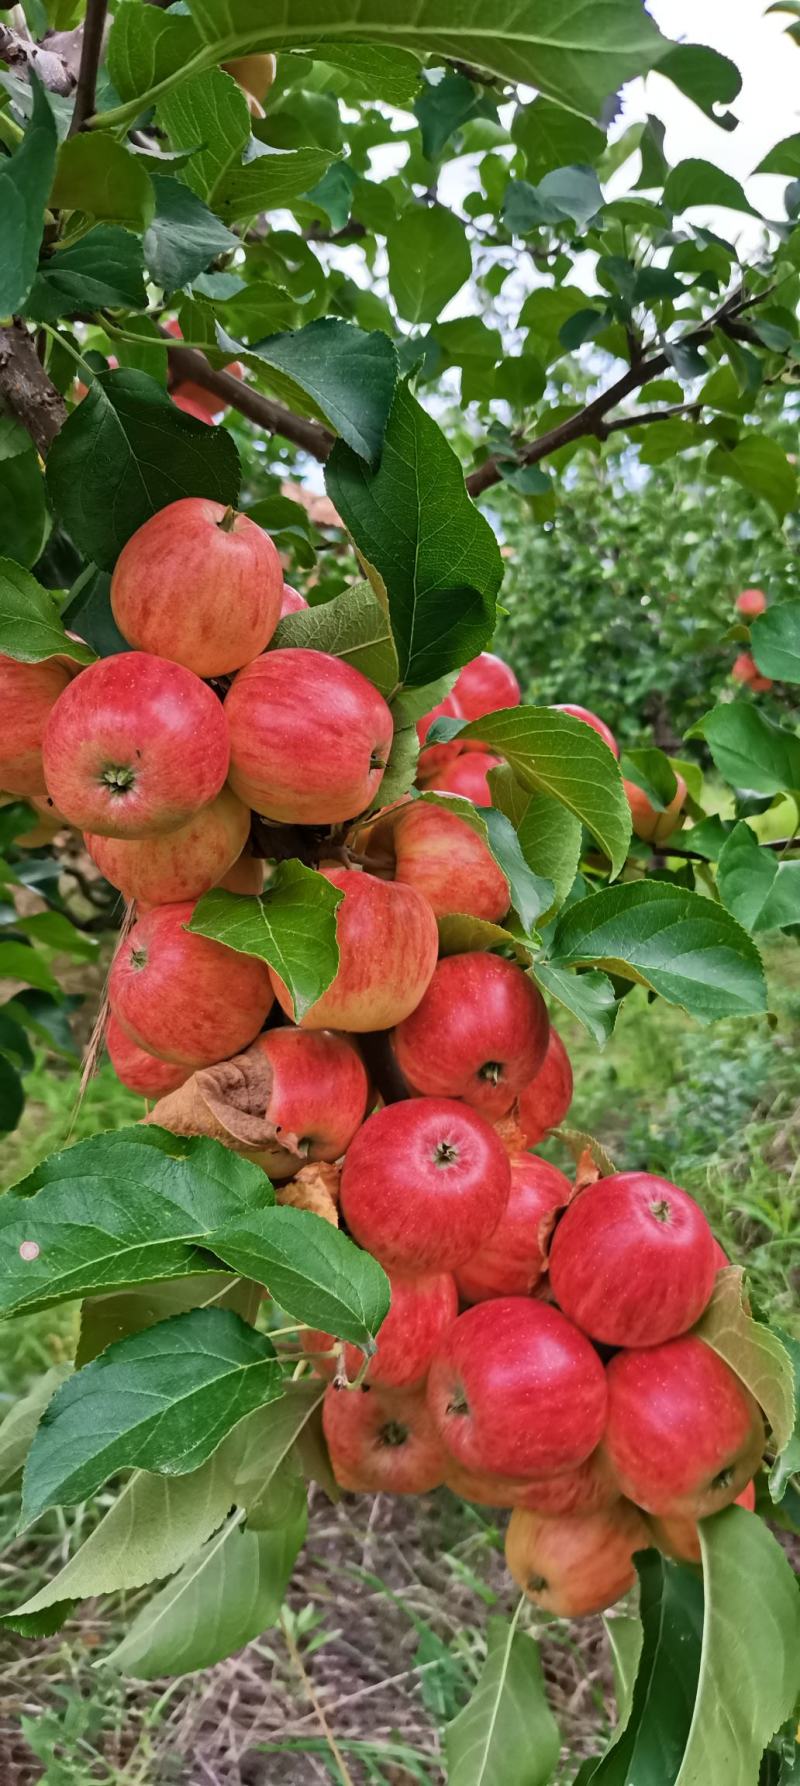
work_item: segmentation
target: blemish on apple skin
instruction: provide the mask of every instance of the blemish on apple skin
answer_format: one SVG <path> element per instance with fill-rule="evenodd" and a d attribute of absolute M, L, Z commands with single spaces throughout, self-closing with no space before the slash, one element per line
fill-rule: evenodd
<path fill-rule="evenodd" d="M 22 1260 L 26 1262 L 32 1262 L 38 1258 L 41 1250 L 38 1244 L 33 1240 L 26 1240 L 21 1243 L 19 1247 L 19 1255 Z"/>

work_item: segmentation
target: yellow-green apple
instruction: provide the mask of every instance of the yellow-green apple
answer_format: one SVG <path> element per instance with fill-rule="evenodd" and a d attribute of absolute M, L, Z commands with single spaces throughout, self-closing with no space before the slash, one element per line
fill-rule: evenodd
<path fill-rule="evenodd" d="M 558 1168 L 533 1154 L 524 1153 L 511 1158 L 511 1184 L 506 1207 L 495 1228 L 481 1247 L 457 1271 L 458 1289 L 464 1302 L 473 1303 L 497 1297 L 525 1296 L 538 1284 L 546 1269 L 545 1245 L 557 1209 L 568 1203 L 572 1188 L 570 1181 Z"/>
<path fill-rule="evenodd" d="M 393 1103 L 374 1113 L 357 1133 L 346 1152 L 340 1190 L 341 1209 L 351 1235 L 389 1269 L 412 1274 L 453 1270 L 482 1245 L 502 1215 L 508 1197 L 511 1177 L 509 1159 L 494 1129 L 469 1106 L 450 1100 L 425 1098 Z"/>
<path fill-rule="evenodd" d="M 651 1517 L 647 1522 L 654 1542 L 663 1553 L 675 1561 L 702 1564 L 702 1554 L 698 1521 L 687 1515 L 675 1515 L 661 1518 Z M 754 1511 L 756 1499 L 755 1483 L 751 1480 L 733 1504 L 742 1506 L 749 1511 Z"/>
<path fill-rule="evenodd" d="M 435 917 L 426 899 L 414 888 L 395 882 L 385 882 L 363 871 L 328 866 L 321 871 L 327 880 L 345 894 L 336 914 L 339 965 L 332 983 L 301 1020 L 304 1029 L 331 1028 L 359 1032 L 387 1029 L 409 1013 L 420 1000 L 433 975 L 438 953 L 438 932 Z M 290 994 L 277 972 L 270 970 L 274 992 L 284 1012 L 293 1016 Z"/>
<path fill-rule="evenodd" d="M 175 903 L 195 898 L 220 883 L 240 857 L 250 831 L 250 812 L 226 785 L 212 802 L 180 827 L 160 837 L 137 840 L 106 837 L 87 833 L 84 838 L 89 854 L 103 875 L 130 900 L 134 899 L 150 906 Z"/>
<path fill-rule="evenodd" d="M 717 1270 L 714 1239 L 703 1211 L 689 1195 L 666 1179 L 645 1172 L 626 1172 L 601 1178 L 576 1195 L 555 1229 L 549 1256 L 550 1283 L 557 1303 L 594 1341 L 617 1347 L 658 1346 L 694 1327 L 711 1297 Z"/>
<path fill-rule="evenodd" d="M 434 791 L 461 795 L 479 806 L 491 806 L 491 791 L 488 780 L 488 772 L 499 765 L 501 759 L 482 751 L 471 753 L 461 752 L 455 760 L 436 772 L 430 779 L 426 776 L 424 785 Z"/>
<path fill-rule="evenodd" d="M 183 665 L 146 653 L 130 652 L 98 660 L 68 684 L 52 709 L 44 731 L 43 756 L 46 787 L 60 813 L 79 829 L 99 835 L 123 838 L 151 837 L 176 829 L 216 798 L 225 781 L 229 762 L 229 740 L 224 708 L 211 689 Z"/>
<path fill-rule="evenodd" d="M 350 1390 L 329 1386 L 323 1400 L 323 1427 L 336 1480 L 343 1489 L 359 1493 L 422 1494 L 442 1483 L 447 1461 L 421 1392 L 410 1390 L 385 1393 L 378 1389 Z"/>
<path fill-rule="evenodd" d="M 456 912 L 497 923 L 507 913 L 511 899 L 508 882 L 486 843 L 467 821 L 445 807 L 418 800 L 408 800 L 382 817 L 369 832 L 369 843 L 394 855 L 394 880 L 416 888 L 428 901 L 437 917 Z"/>
<path fill-rule="evenodd" d="M 773 680 L 761 674 L 750 652 L 741 652 L 735 659 L 731 669 L 731 676 L 734 681 L 748 687 L 754 692 L 765 692 L 772 688 Z"/>
<path fill-rule="evenodd" d="M 765 1441 L 764 1423 L 755 1398 L 727 1364 L 698 1337 L 687 1335 L 658 1346 L 616 1353 L 607 1369 L 609 1403 L 605 1447 L 623 1493 L 651 1514 L 705 1517 L 734 1501 L 759 1467 Z"/>
<path fill-rule="evenodd" d="M 619 747 L 613 734 L 605 722 L 597 715 L 580 705 L 566 703 L 554 704 L 553 711 L 562 712 L 581 720 L 598 734 L 612 752 L 615 758 L 619 758 Z"/>
<path fill-rule="evenodd" d="M 521 1508 L 514 1509 L 506 1535 L 505 1558 L 513 1579 L 531 1601 L 547 1612 L 567 1619 L 602 1611 L 612 1605 L 635 1584 L 634 1552 L 650 1548 L 652 1541 L 645 1524 L 636 1508 L 619 1499 L 614 1505 L 589 1514 L 549 1517 Z"/>
<path fill-rule="evenodd" d="M 165 1061 L 146 1052 L 126 1034 L 114 1016 L 110 1014 L 105 1035 L 106 1047 L 117 1078 L 131 1091 L 149 1099 L 157 1099 L 179 1088 L 189 1076 L 190 1068 Z"/>
<path fill-rule="evenodd" d="M 560 1125 L 568 1113 L 573 1098 L 573 1073 L 568 1053 L 559 1035 L 551 1024 L 544 1059 L 537 1073 L 519 1093 L 515 1113 L 528 1145 L 534 1145 L 543 1139 L 549 1130 Z"/>
<path fill-rule="evenodd" d="M 529 976 L 517 964 L 482 951 L 452 955 L 439 961 L 427 989 L 409 1016 L 395 1028 L 393 1043 L 398 1064 L 410 1086 L 419 1093 L 440 1097 L 461 1097 L 490 1118 L 500 1118 L 510 1110 L 514 1099 L 542 1065 L 547 1044 L 549 1023 L 545 1001 Z"/>
<path fill-rule="evenodd" d="M 281 619 L 290 614 L 307 609 L 309 604 L 301 593 L 284 582 L 283 587 L 280 614 Z"/>
<path fill-rule="evenodd" d="M 268 818 L 282 823 L 330 825 L 356 816 L 372 803 L 383 778 L 393 737 L 392 715 L 380 692 L 359 671 L 342 659 L 306 648 L 280 648 L 260 656 L 237 674 L 224 704 L 231 738 L 231 785 L 247 805 Z"/>
<path fill-rule="evenodd" d="M 687 794 L 686 784 L 682 776 L 676 772 L 676 792 L 665 808 L 658 812 L 642 788 L 628 780 L 622 780 L 630 808 L 634 834 L 641 839 L 660 845 L 666 842 L 683 823 L 682 810 Z"/>
<path fill-rule="evenodd" d="M 479 1303 L 462 1314 L 447 1333 L 432 1364 L 428 1381 L 428 1402 L 443 1444 L 465 1468 L 502 1475 L 539 1477 L 577 1467 L 596 1449 L 604 1433 L 607 1401 L 605 1369 L 590 1342 L 560 1311 L 529 1297 L 509 1297 Z"/>
<path fill-rule="evenodd" d="M 257 1039 L 246 1055 L 247 1073 L 242 1077 L 237 1124 L 237 1139 L 262 1151 L 262 1162 L 270 1175 L 282 1178 L 293 1176 L 303 1162 L 334 1161 L 342 1155 L 364 1119 L 370 1086 L 360 1054 L 346 1037 L 327 1031 L 307 1032 L 288 1027 L 269 1030 Z M 267 1124 L 272 1132 L 269 1142 L 264 1136 Z M 253 1121 L 252 1133 L 248 1133 L 248 1123 Z M 263 1149 L 270 1147 L 269 1160 Z"/>
<path fill-rule="evenodd" d="M 192 901 L 156 907 L 137 920 L 117 950 L 109 977 L 110 1008 L 125 1032 L 145 1050 L 165 1060 L 195 1068 L 218 1063 L 242 1051 L 259 1033 L 273 1002 L 266 964 L 186 929 L 194 908 Z"/>
<path fill-rule="evenodd" d="M 736 601 L 736 608 L 739 614 L 748 619 L 755 618 L 766 610 L 767 604 L 766 594 L 760 589 L 751 587 L 742 591 Z"/>
<path fill-rule="evenodd" d="M 246 516 L 207 498 L 186 496 L 158 511 L 130 537 L 118 558 L 111 581 L 110 601 L 118 629 L 134 648 L 180 663 L 204 679 L 222 676 L 240 669 L 266 648 L 280 617 L 284 579 L 279 555 L 269 535 Z"/>
<path fill-rule="evenodd" d="M 44 733 L 51 711 L 72 680 L 70 672 L 57 658 L 49 658 L 37 663 L 25 663 L 5 655 L 0 655 L 0 703 L 3 719 L 0 741 L 0 787 L 9 794 L 17 796 L 42 795 L 47 792 L 42 757 Z"/>
<path fill-rule="evenodd" d="M 407 1276 L 391 1272 L 391 1307 L 377 1335 L 377 1351 L 370 1360 L 364 1381 L 377 1388 L 397 1390 L 422 1385 L 441 1339 L 458 1314 L 458 1295 L 453 1275 L 443 1272 Z M 334 1349 L 337 1343 L 332 1335 L 314 1329 L 304 1336 L 304 1351 L 314 1359 L 315 1366 L 322 1375 L 332 1376 L 335 1368 Z M 363 1362 L 363 1355 L 355 1345 L 345 1347 L 345 1366 L 350 1379 L 354 1378 Z"/>

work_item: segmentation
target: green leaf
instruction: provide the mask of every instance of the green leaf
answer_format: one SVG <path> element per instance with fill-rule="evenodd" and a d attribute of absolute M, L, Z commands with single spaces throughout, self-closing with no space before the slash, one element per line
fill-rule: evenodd
<path fill-rule="evenodd" d="M 696 1703 L 676 1786 L 753 1786 L 765 1744 L 794 1709 L 800 1678 L 800 1600 L 790 1563 L 761 1519 L 735 1505 L 699 1525 L 706 1601 L 706 1621 Z"/>
<path fill-rule="evenodd" d="M 189 17 L 143 9 L 138 0 L 125 0 L 116 9 L 108 43 L 107 59 L 109 72 L 114 87 L 122 100 L 133 100 L 155 83 L 183 70 L 200 45 L 197 33 Z"/>
<path fill-rule="evenodd" d="M 217 328 L 219 343 L 261 374 L 266 382 L 290 407 L 319 416 L 361 457 L 374 466 L 379 459 L 397 377 L 397 360 L 393 344 L 381 330 L 367 333 L 345 320 L 326 316 L 292 332 L 270 336 L 247 348 Z"/>
<path fill-rule="evenodd" d="M 373 683 L 388 700 L 399 683 L 399 669 L 387 613 L 367 581 L 350 585 L 331 601 L 287 616 L 280 623 L 270 643 L 272 648 L 302 647 L 321 651 L 340 658 L 354 666 Z"/>
<path fill-rule="evenodd" d="M 784 451 L 775 440 L 765 434 L 744 434 L 734 446 L 716 446 L 706 460 L 706 468 L 712 476 L 728 476 L 769 503 L 781 521 L 794 506 L 797 496 L 797 476 Z"/>
<path fill-rule="evenodd" d="M 527 968 L 532 961 L 532 945 L 501 925 L 465 914 L 450 913 L 438 918 L 440 956 L 494 950 L 501 950 L 508 956 L 517 960 L 520 965 Z"/>
<path fill-rule="evenodd" d="M 538 1648 L 532 1636 L 516 1629 L 518 1613 L 511 1622 L 496 1616 L 488 1621 L 486 1660 L 470 1701 L 445 1729 L 445 1751 L 449 1786 L 548 1786 L 559 1755 L 560 1735 L 547 1701 Z"/>
<path fill-rule="evenodd" d="M 42 956 L 22 942 L 4 940 L 0 945 L 0 980 L 21 980 L 28 986 L 56 997 L 59 993 L 58 984 L 50 968 Z"/>
<path fill-rule="evenodd" d="M 793 179 L 800 177 L 800 134 L 795 134 L 783 139 L 772 147 L 754 171 L 755 174 L 773 174 L 784 175 Z"/>
<path fill-rule="evenodd" d="M 582 230 L 602 208 L 603 196 L 596 173 L 590 166 L 569 166 L 552 170 L 535 186 L 523 181 L 510 181 L 503 200 L 503 219 L 512 234 L 524 235 L 544 225 L 557 225 L 563 222 L 575 223 Z"/>
<path fill-rule="evenodd" d="M 331 984 L 338 967 L 339 955 L 336 934 L 336 911 L 344 895 L 321 875 L 294 859 L 278 863 L 267 887 L 260 897 L 236 895 L 217 889 L 200 897 L 187 928 L 192 932 L 210 937 L 239 952 L 259 957 L 278 973 L 291 995 L 295 1020 L 299 1022 Z"/>
<path fill-rule="evenodd" d="M 671 47 L 658 63 L 658 73 L 673 82 L 678 89 L 700 107 L 713 122 L 726 128 L 734 128 L 737 121 L 735 117 L 720 115 L 717 107 L 731 103 L 741 91 L 742 81 L 739 70 L 729 58 L 705 45 L 679 43 Z"/>
<path fill-rule="evenodd" d="M 306 202 L 322 211 L 327 217 L 334 232 L 343 229 L 350 218 L 358 177 L 348 164 L 336 162 L 331 165 L 323 176 L 306 195 Z"/>
<path fill-rule="evenodd" d="M 287 1206 L 253 1213 L 236 1226 L 230 1222 L 222 1232 L 209 1238 L 209 1249 L 234 1270 L 265 1285 L 282 1308 L 298 1320 L 362 1347 L 366 1352 L 374 1350 L 373 1340 L 389 1308 L 390 1294 L 388 1278 L 376 1260 L 356 1246 L 341 1230 L 310 1212 Z"/>
<path fill-rule="evenodd" d="M 152 279 L 168 293 L 183 287 L 202 273 L 217 256 L 230 253 L 237 245 L 237 239 L 190 188 L 181 181 L 163 174 L 151 177 L 155 199 L 155 214 L 144 237 L 144 258 Z"/>
<path fill-rule="evenodd" d="M 640 1578 L 640 1611 L 643 1633 L 641 1652 L 628 1721 L 593 1768 L 590 1762 L 580 1780 L 583 1786 L 627 1786 L 673 1780 L 681 1762 L 693 1714 L 700 1666 L 704 1611 L 702 1582 L 694 1568 L 670 1564 L 651 1550 L 638 1556 L 637 1565 Z M 697 1776 L 697 1786 L 724 1786 L 705 1776 Z"/>
<path fill-rule="evenodd" d="M 571 811 L 548 793 L 540 792 L 529 797 L 517 825 L 518 837 L 524 858 L 534 872 L 545 875 L 552 880 L 555 890 L 555 905 L 562 905 L 572 888 L 578 868 L 582 838 L 581 824 Z M 501 771 L 489 772 L 492 785 Z"/>
<path fill-rule="evenodd" d="M 152 217 L 155 203 L 153 188 L 145 167 L 123 144 L 106 133 L 82 133 L 69 138 L 60 146 L 50 204 L 55 208 L 85 212 L 102 221 L 129 225 L 139 229 L 146 228 Z"/>
<path fill-rule="evenodd" d="M 379 469 L 372 473 L 344 442 L 337 442 L 326 468 L 326 487 L 361 553 L 385 586 L 402 679 L 411 685 L 424 684 L 472 659 L 489 641 L 495 626 L 495 598 L 502 576 L 502 563 L 492 530 L 466 494 L 461 466 L 438 426 L 401 383 L 395 393 Z"/>
<path fill-rule="evenodd" d="M 769 1490 L 773 1503 L 780 1503 L 791 1486 L 791 1476 L 800 1475 L 800 1340 L 778 1328 L 777 1335 L 792 1364 L 794 1380 L 794 1421 L 791 1436 L 779 1455 L 775 1460 L 769 1473 Z"/>
<path fill-rule="evenodd" d="M 0 1054 L 0 1133 L 9 1133 L 16 1128 L 25 1106 L 25 1091 L 17 1071 L 4 1056 Z"/>
<path fill-rule="evenodd" d="M 600 18 L 591 18 L 572 0 L 547 13 L 515 15 L 513 29 L 503 13 L 488 13 L 480 0 L 469 0 L 445 14 L 429 0 L 412 12 L 387 13 L 383 0 L 368 0 L 355 15 L 348 0 L 317 0 L 298 16 L 274 0 L 191 0 L 190 13 L 211 58 L 224 42 L 226 56 L 257 48 L 288 49 L 327 40 L 334 44 L 392 45 L 422 54 L 469 62 L 514 83 L 528 83 L 574 110 L 595 116 L 610 93 L 626 80 L 656 64 L 665 46 L 652 22 L 634 0 L 610 0 Z"/>
<path fill-rule="evenodd" d="M 37 321 L 54 322 L 60 317 L 79 311 L 107 308 L 145 309 L 147 301 L 144 283 L 144 266 L 141 239 L 127 230 L 113 225 L 100 224 L 70 246 L 56 249 L 49 259 L 42 262 L 27 305 L 27 314 Z M 73 414 L 80 414 L 82 404 Z"/>
<path fill-rule="evenodd" d="M 481 808 L 481 816 L 485 824 L 490 849 L 508 882 L 513 906 L 526 934 L 530 934 L 537 922 L 553 905 L 555 895 L 554 882 L 533 872 L 522 850 L 518 835 L 511 821 L 501 811 L 493 808 Z"/>
<path fill-rule="evenodd" d="M 209 1263 L 202 1250 L 209 1235 L 231 1221 L 239 1223 L 273 1197 L 270 1181 L 259 1167 L 204 1137 L 176 1137 L 158 1128 L 137 1126 L 94 1136 L 48 1158 L 0 1200 L 2 1246 L 0 1274 L 0 1313 L 5 1315 L 43 1308 L 95 1292 L 123 1289 L 202 1271 Z M 31 1242 L 39 1251 L 30 1258 Z"/>
<path fill-rule="evenodd" d="M 185 80 L 161 99 L 156 115 L 173 149 L 194 149 L 182 173 L 185 181 L 205 203 L 217 210 L 217 200 L 229 171 L 240 166 L 244 148 L 250 137 L 250 118 L 244 92 L 235 80 L 220 68 L 213 68 Z"/>
<path fill-rule="evenodd" d="M 242 168 L 231 167 L 215 200 L 215 207 L 228 222 L 249 218 L 261 210 L 274 210 L 289 206 L 303 194 L 309 194 L 331 163 L 332 155 L 330 150 L 317 147 L 303 147 L 293 151 L 285 151 L 259 145 L 257 154 Z"/>
<path fill-rule="evenodd" d="M 56 125 L 47 97 L 36 76 L 32 73 L 30 78 L 33 91 L 33 111 L 22 142 L 11 156 L 0 158 L 0 213 L 3 219 L 4 250 L 0 272 L 0 315 L 10 315 L 22 308 L 34 282 L 46 208 L 52 183 L 57 143 Z"/>
<path fill-rule="evenodd" d="M 800 683 L 800 601 L 788 601 L 770 607 L 754 621 L 751 627 L 751 645 L 757 666 L 763 674 L 788 683 Z"/>
<path fill-rule="evenodd" d="M 702 159 L 690 158 L 679 163 L 669 172 L 664 187 L 663 202 L 673 213 L 681 213 L 696 205 L 715 205 L 757 216 L 740 183 L 725 171 Z"/>
<path fill-rule="evenodd" d="M 108 1665 L 141 1680 L 165 1675 L 181 1675 L 208 1668 L 258 1636 L 277 1620 L 294 1564 L 305 1537 L 306 1510 L 289 1526 L 257 1532 L 242 1530 L 237 1516 L 232 1519 L 137 1616 L 127 1635 L 107 1659 Z"/>
<path fill-rule="evenodd" d="M 64 1363 L 52 1367 L 35 1380 L 29 1391 L 14 1402 L 0 1425 L 0 1487 L 5 1487 L 17 1474 L 23 1465 L 43 1412 L 56 1390 L 73 1369 L 70 1363 Z"/>
<path fill-rule="evenodd" d="M 282 1378 L 271 1342 L 227 1309 L 195 1309 L 122 1340 L 63 1384 L 46 1410 L 28 1456 L 23 1480 L 22 1523 L 28 1525 L 54 1504 L 74 1504 L 94 1493 L 107 1479 L 121 1469 L 134 1467 L 170 1476 L 188 1474 L 210 1458 L 228 1432 L 253 1409 L 281 1395 Z"/>
<path fill-rule="evenodd" d="M 253 1424 L 266 1410 L 257 1409 L 234 1428 L 205 1462 L 185 1476 L 161 1476 L 137 1469 L 103 1518 L 61 1570 L 39 1590 L 5 1618 L 12 1629 L 33 1635 L 32 1626 L 46 1609 L 102 1594 L 137 1588 L 178 1571 L 193 1554 L 222 1524 L 236 1500 L 236 1476 L 253 1436 Z M 271 1406 L 282 1407 L 282 1398 Z"/>
<path fill-rule="evenodd" d="M 712 1297 L 693 1333 L 715 1351 L 747 1386 L 765 1413 L 778 1454 L 788 1445 L 794 1427 L 795 1401 L 792 1361 L 781 1341 L 768 1327 L 752 1318 L 745 1305 L 744 1273 L 736 1268 L 728 1268 L 718 1273 Z"/>
<path fill-rule="evenodd" d="M 614 1030 L 618 1008 L 612 984 L 605 973 L 589 971 L 578 974 L 566 971 L 545 961 L 535 961 L 534 976 L 542 990 L 578 1018 L 600 1048 L 604 1046 Z"/>
<path fill-rule="evenodd" d="M 777 854 L 761 847 L 749 825 L 743 820 L 738 822 L 726 840 L 718 857 L 717 884 L 722 901 L 742 925 L 755 934 L 800 922 L 800 862 L 781 862 Z"/>
<path fill-rule="evenodd" d="M 0 558 L 0 652 L 19 661 L 34 663 L 58 655 L 64 655 L 79 663 L 87 664 L 93 661 L 95 653 L 87 647 L 69 638 L 62 623 L 56 603 L 51 593 L 43 588 L 30 573 L 9 559 Z"/>
<path fill-rule="evenodd" d="M 110 1345 L 132 1333 L 141 1331 L 173 1315 L 197 1307 L 216 1307 L 231 1308 L 251 1325 L 256 1325 L 262 1294 L 261 1286 L 219 1270 L 215 1272 L 205 1271 L 176 1280 L 164 1280 L 135 1288 L 89 1297 L 81 1304 L 80 1331 L 75 1356 L 75 1367 L 79 1368 L 96 1357 Z"/>
<path fill-rule="evenodd" d="M 471 251 L 464 227 L 454 213 L 442 207 L 412 205 L 402 213 L 387 233 L 386 244 L 389 261 L 389 288 L 400 316 L 412 324 L 435 322 L 443 308 L 470 277 L 472 265 Z"/>
<path fill-rule="evenodd" d="M 65 625 L 74 630 L 101 657 L 127 652 L 130 648 L 115 623 L 110 604 L 110 573 L 98 570 L 90 563 L 78 579 L 71 592 L 71 597 L 62 615 Z"/>
<path fill-rule="evenodd" d="M 675 772 L 666 754 L 654 746 L 641 749 L 622 752 L 621 769 L 623 776 L 642 789 L 655 809 L 662 812 L 670 803 L 678 790 Z"/>
<path fill-rule="evenodd" d="M 471 118 L 483 116 L 496 117 L 496 108 L 472 81 L 456 71 L 448 71 L 443 78 L 435 81 L 424 79 L 420 94 L 413 107 L 421 131 L 423 156 L 430 161 L 438 160 L 446 144 Z"/>
<path fill-rule="evenodd" d="M 287 1383 L 284 1395 L 278 1401 L 259 1411 L 242 1424 L 251 1431 L 251 1440 L 243 1454 L 235 1474 L 235 1498 L 246 1511 L 249 1530 L 259 1530 L 284 1521 L 276 1517 L 275 1496 L 289 1470 L 291 1483 L 298 1477 L 302 1488 L 298 1444 L 303 1434 L 320 1409 L 326 1385 L 317 1379 Z"/>
<path fill-rule="evenodd" d="M 45 485 L 37 452 L 26 435 L 23 449 L 9 455 L 0 455 L 0 539 L 9 558 L 26 567 L 34 564 L 43 550 L 49 526 L 49 519 L 45 497 Z"/>
<path fill-rule="evenodd" d="M 716 707 L 693 727 L 691 735 L 699 735 L 705 738 L 716 766 L 725 780 L 737 787 L 769 794 L 800 790 L 800 740 L 792 733 L 769 720 L 749 703 L 735 702 Z"/>
<path fill-rule="evenodd" d="M 460 740 L 481 741 L 487 749 L 503 756 L 519 781 L 533 792 L 543 792 L 555 798 L 588 828 L 610 861 L 615 875 L 626 861 L 630 837 L 630 813 L 617 763 L 603 741 L 582 721 L 550 709 L 523 706 L 497 712 L 459 729 L 457 722 L 437 721 L 429 734 L 429 743 L 440 737 L 457 735 Z"/>
<path fill-rule="evenodd" d="M 540 96 L 530 104 L 517 108 L 511 127 L 512 137 L 525 154 L 529 179 L 535 180 L 551 170 L 582 164 L 591 164 L 597 161 L 605 149 L 606 141 L 604 132 L 591 123 L 547 99 Z"/>
<path fill-rule="evenodd" d="M 353 85 L 358 87 L 370 101 L 380 100 L 399 107 L 408 107 L 416 92 L 420 81 L 420 63 L 417 55 L 394 48 L 386 48 L 377 43 L 362 43 L 344 44 L 328 39 L 320 48 L 319 57 L 331 66 L 346 73 Z"/>
<path fill-rule="evenodd" d="M 87 396 L 75 409 L 54 441 L 48 457 L 47 484 L 55 509 L 78 549 L 102 569 L 111 569 L 127 539 L 157 511 L 185 495 L 204 495 L 227 505 L 236 503 L 239 485 L 239 460 L 234 441 L 226 429 L 212 428 L 177 409 L 154 379 L 138 371 L 111 371 L 95 379 Z"/>
<path fill-rule="evenodd" d="M 763 969 L 756 946 L 728 912 L 707 899 L 663 881 L 652 880 L 608 888 L 569 907 L 558 921 L 551 952 L 551 963 L 557 967 L 595 966 L 645 985 L 703 1022 L 726 1016 L 761 1013 L 767 1008 Z"/>

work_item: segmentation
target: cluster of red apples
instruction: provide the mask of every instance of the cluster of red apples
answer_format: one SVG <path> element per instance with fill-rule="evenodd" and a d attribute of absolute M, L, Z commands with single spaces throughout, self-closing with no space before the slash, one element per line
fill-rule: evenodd
<path fill-rule="evenodd" d="M 772 678 L 761 675 L 750 651 L 743 651 L 737 655 L 731 669 L 731 678 L 756 693 L 769 691 L 773 685 Z M 759 588 L 751 587 L 742 591 L 736 601 L 736 609 L 739 616 L 746 621 L 755 619 L 767 609 L 767 599 L 765 593 Z"/>
<path fill-rule="evenodd" d="M 306 604 L 286 586 L 275 545 L 250 519 L 204 499 L 185 499 L 160 511 L 127 542 L 111 578 L 112 613 L 131 649 L 83 668 L 56 657 L 34 665 L 0 658 L 6 724 L 0 752 L 0 786 L 82 831 L 93 860 L 130 903 L 131 917 L 110 971 L 108 1049 L 121 1081 L 150 1100 L 186 1093 L 189 1113 L 223 1093 L 236 1113 L 234 1145 L 286 1187 L 313 1162 L 331 1171 L 343 1224 L 389 1273 L 392 1304 L 369 1362 L 324 1334 L 305 1334 L 304 1350 L 330 1382 L 323 1417 L 336 1478 L 350 1491 L 418 1493 L 445 1482 L 467 1498 L 513 1509 L 507 1544 L 510 1570 L 540 1605 L 567 1615 L 611 1604 L 633 1581 L 632 1554 L 655 1539 L 672 1555 L 697 1555 L 697 1519 L 737 1497 L 756 1471 L 765 1439 L 759 1409 L 734 1375 L 691 1330 L 710 1299 L 720 1252 L 698 1207 L 676 1187 L 643 1174 L 618 1175 L 580 1190 L 531 1148 L 564 1119 L 573 1095 L 570 1063 L 534 981 L 514 962 L 483 951 L 439 957 L 438 918 L 453 912 L 499 922 L 509 909 L 509 885 L 479 831 L 452 809 L 409 797 L 364 819 L 376 802 L 392 744 L 393 718 L 380 692 L 350 663 L 317 650 L 272 644 L 280 616 Z M 344 895 L 336 916 L 340 963 L 332 983 L 296 1024 L 288 986 L 266 962 L 188 929 L 199 896 L 218 886 L 251 898 L 263 888 L 266 861 L 298 850 Z M 441 711 L 470 720 L 520 700 L 516 680 L 503 662 L 486 653 L 463 670 Z M 492 757 L 460 742 L 422 749 L 422 782 L 487 803 Z M 382 1031 L 392 1071 L 371 1085 L 366 1037 Z M 566 708 L 597 730 L 616 755 L 615 740 L 595 714 Z"/>

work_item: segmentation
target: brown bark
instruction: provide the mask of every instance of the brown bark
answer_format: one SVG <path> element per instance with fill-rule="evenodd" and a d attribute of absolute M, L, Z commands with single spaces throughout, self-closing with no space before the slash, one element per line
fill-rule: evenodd
<path fill-rule="evenodd" d="M 40 453 L 43 457 L 66 420 L 67 410 L 65 402 L 47 375 L 37 356 L 33 339 L 20 321 L 0 328 L 0 404 L 24 426 Z"/>

